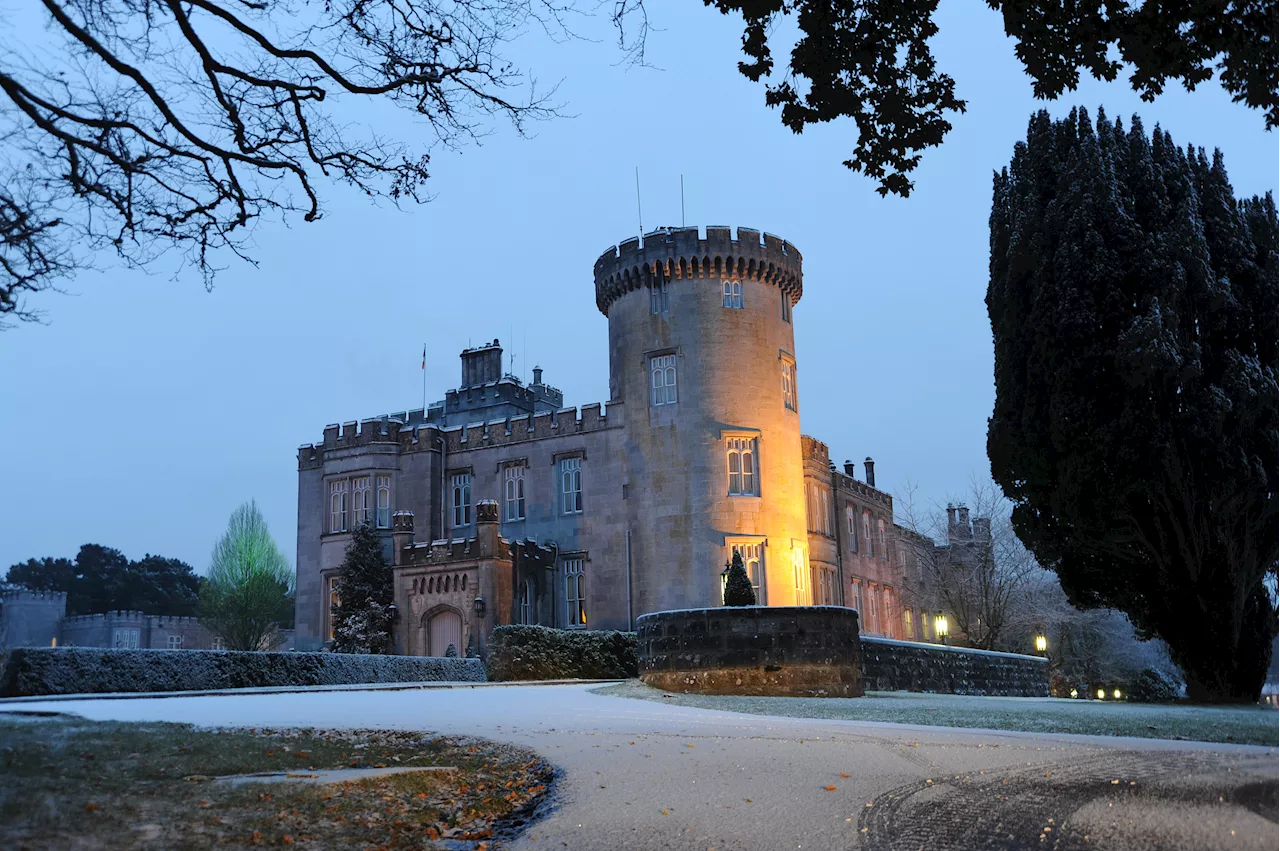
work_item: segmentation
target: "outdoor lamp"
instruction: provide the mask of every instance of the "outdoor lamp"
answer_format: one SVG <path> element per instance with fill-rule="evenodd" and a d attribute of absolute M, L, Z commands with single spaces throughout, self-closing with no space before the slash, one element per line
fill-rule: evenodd
<path fill-rule="evenodd" d="M 1073 699 L 1077 699 L 1079 694 L 1077 689 L 1073 688 L 1070 692 L 1070 697 Z"/>
<path fill-rule="evenodd" d="M 474 600 L 473 604 L 475 613 L 479 617 L 483 617 L 486 609 L 484 597 L 478 595 Z"/>
<path fill-rule="evenodd" d="M 1101 688 L 1097 690 L 1097 699 L 1101 700 L 1105 700 L 1105 690 Z"/>
<path fill-rule="evenodd" d="M 1047 652 L 1047 637 L 1041 634 L 1042 635 L 1036 635 L 1034 641 L 1036 651 L 1043 654 Z"/>
<path fill-rule="evenodd" d="M 1114 698 L 1116 699 L 1120 699 L 1121 697 L 1121 693 L 1120 689 L 1115 689 L 1113 693 Z"/>
<path fill-rule="evenodd" d="M 394 603 L 390 605 L 388 610 L 391 616 L 393 623 L 398 621 L 399 615 L 399 611 L 397 606 Z"/>
<path fill-rule="evenodd" d="M 936 635 L 946 644 L 948 633 L 948 622 L 944 615 L 939 614 L 935 617 L 934 626 Z"/>

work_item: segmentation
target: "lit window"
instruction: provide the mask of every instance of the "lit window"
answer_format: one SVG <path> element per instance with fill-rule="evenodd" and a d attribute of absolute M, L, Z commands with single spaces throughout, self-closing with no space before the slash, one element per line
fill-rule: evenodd
<path fill-rule="evenodd" d="M 796 370 L 794 362 L 784 358 L 781 362 L 781 373 L 784 404 L 788 410 L 797 411 L 798 407 L 797 397 Z"/>
<path fill-rule="evenodd" d="M 915 638 L 915 631 L 913 613 L 911 608 L 905 608 L 903 614 L 903 623 L 904 631 L 903 635 L 904 639 L 911 640 Z"/>
<path fill-rule="evenodd" d="M 352 479 L 353 513 L 353 518 L 355 526 L 359 526 L 369 522 L 371 509 L 370 501 L 370 476 L 363 476 Z"/>
<path fill-rule="evenodd" d="M 452 476 L 452 493 L 453 527 L 465 527 L 471 525 L 471 473 L 461 473 Z"/>
<path fill-rule="evenodd" d="M 348 484 L 345 479 L 330 482 L 330 501 L 331 515 L 330 532 L 339 532 L 346 531 L 347 527 L 348 497 Z"/>
<path fill-rule="evenodd" d="M 758 496 L 756 469 L 756 438 L 729 438 L 727 442 L 728 485 L 728 495 Z"/>
<path fill-rule="evenodd" d="M 391 516 L 390 508 L 391 476 L 376 476 L 376 503 L 377 509 L 376 524 L 378 528 L 389 528 Z"/>
<path fill-rule="evenodd" d="M 787 323 L 790 323 L 792 318 L 792 303 L 789 293 L 784 290 L 781 293 L 782 315 L 782 320 Z"/>
<path fill-rule="evenodd" d="M 139 649 L 140 630 L 137 628 L 117 628 L 113 630 L 113 647 L 117 649 Z"/>
<path fill-rule="evenodd" d="M 327 597 L 329 605 L 327 635 L 327 640 L 331 642 L 334 638 L 334 621 L 336 613 L 335 610 L 341 606 L 341 600 L 338 588 L 339 579 L 335 576 L 331 576 L 326 579 L 327 589 Z"/>
<path fill-rule="evenodd" d="M 525 468 L 521 466 L 508 466 L 504 472 L 505 504 L 505 520 L 510 521 L 516 521 L 525 519 L 525 485 L 524 476 Z"/>
<path fill-rule="evenodd" d="M 676 404 L 677 399 L 676 376 L 676 358 L 674 354 L 650 357 L 651 395 L 651 405 L 656 406 Z"/>
<path fill-rule="evenodd" d="M 741 281 L 736 281 L 724 280 L 723 285 L 723 307 L 728 308 L 735 308 L 739 309 L 743 308 L 743 294 Z"/>
<path fill-rule="evenodd" d="M 565 458 L 560 461 L 561 498 L 562 514 L 572 514 L 581 513 L 583 509 L 581 470 L 581 458 Z"/>
<path fill-rule="evenodd" d="M 804 552 L 800 547 L 794 547 L 793 552 L 793 569 L 796 599 L 796 605 L 806 605 L 810 603 L 808 571 L 805 565 Z"/>
<path fill-rule="evenodd" d="M 180 634 L 169 634 L 166 639 L 166 647 L 171 650 L 182 649 L 184 642 L 184 636 Z"/>
<path fill-rule="evenodd" d="M 580 558 L 565 559 L 564 566 L 566 610 L 568 622 L 567 626 L 587 626 L 587 616 L 585 610 L 585 589 L 584 560 Z"/>
<path fill-rule="evenodd" d="M 868 585 L 865 591 L 863 612 L 865 618 L 863 623 L 864 631 L 869 634 L 876 635 L 880 634 L 879 619 L 876 589 L 873 585 Z"/>
<path fill-rule="evenodd" d="M 658 273 L 658 277 L 650 284 L 650 291 L 651 313 L 655 315 L 668 312 L 669 307 L 668 281 L 664 273 Z"/>
<path fill-rule="evenodd" d="M 741 554 L 744 566 L 756 595 L 757 603 L 763 604 L 761 585 L 763 575 L 764 551 L 764 543 L 734 543 L 730 545 L 729 556 L 730 561 L 734 552 Z M 724 589 L 722 586 L 722 598 Z"/>

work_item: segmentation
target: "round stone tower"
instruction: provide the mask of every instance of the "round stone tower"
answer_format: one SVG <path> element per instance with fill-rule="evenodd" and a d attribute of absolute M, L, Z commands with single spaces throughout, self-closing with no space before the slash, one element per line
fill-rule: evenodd
<path fill-rule="evenodd" d="M 624 491 L 630 560 L 630 606 L 633 616 L 665 609 L 721 605 L 721 571 L 734 546 L 743 551 L 763 605 L 810 604 L 806 525 L 792 311 L 802 294 L 801 254 L 782 239 L 745 228 L 707 227 L 705 240 L 695 228 L 662 229 L 622 243 L 599 258 L 594 267 L 597 305 L 609 320 L 610 393 L 627 428 Z"/>

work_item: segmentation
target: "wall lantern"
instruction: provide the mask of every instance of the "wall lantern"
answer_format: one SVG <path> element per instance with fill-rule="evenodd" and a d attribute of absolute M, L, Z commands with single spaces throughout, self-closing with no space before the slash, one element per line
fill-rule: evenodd
<path fill-rule="evenodd" d="M 948 631 L 948 623 L 945 615 L 940 614 L 935 617 L 934 624 L 935 634 L 942 639 L 943 645 L 947 644 Z"/>
<path fill-rule="evenodd" d="M 1034 641 L 1036 652 L 1042 654 L 1047 654 L 1047 637 L 1041 634 L 1035 636 Z"/>
<path fill-rule="evenodd" d="M 1096 691 L 1097 699 L 1101 700 L 1105 700 L 1106 695 L 1105 690 L 1100 688 Z"/>
<path fill-rule="evenodd" d="M 474 600 L 473 605 L 475 613 L 478 617 L 483 617 L 486 610 L 486 606 L 484 598 L 481 596 L 477 596 Z"/>
<path fill-rule="evenodd" d="M 390 605 L 388 610 L 391 617 L 392 623 L 398 622 L 399 618 L 399 612 L 398 607 L 394 603 Z"/>

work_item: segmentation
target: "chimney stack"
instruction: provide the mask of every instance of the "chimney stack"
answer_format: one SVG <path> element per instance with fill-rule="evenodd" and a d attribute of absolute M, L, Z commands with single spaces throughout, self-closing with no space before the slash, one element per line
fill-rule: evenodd
<path fill-rule="evenodd" d="M 850 460 L 846 459 L 843 466 L 845 474 L 851 478 L 856 478 L 855 467 L 854 463 Z"/>
<path fill-rule="evenodd" d="M 962 504 L 957 507 L 959 532 L 961 536 L 967 538 L 972 538 L 972 528 L 970 524 L 969 508 Z"/>
<path fill-rule="evenodd" d="M 402 510 L 394 513 L 392 519 L 392 565 L 396 566 L 403 563 L 403 550 L 414 543 L 414 515 L 412 511 Z"/>
<path fill-rule="evenodd" d="M 476 535 L 481 557 L 487 557 L 496 555 L 501 552 L 500 546 L 501 542 L 499 524 L 499 508 L 497 500 L 478 500 L 475 507 L 476 527 Z"/>
<path fill-rule="evenodd" d="M 947 523 L 949 534 L 954 531 L 956 524 L 956 510 L 953 503 L 948 503 L 946 508 L 947 518 Z"/>
<path fill-rule="evenodd" d="M 542 367 L 536 366 L 532 369 L 533 378 L 532 385 L 542 385 Z"/>
<path fill-rule="evenodd" d="M 875 475 L 874 462 L 872 458 L 868 456 L 864 462 L 866 477 L 866 482 L 868 486 L 875 487 Z"/>

